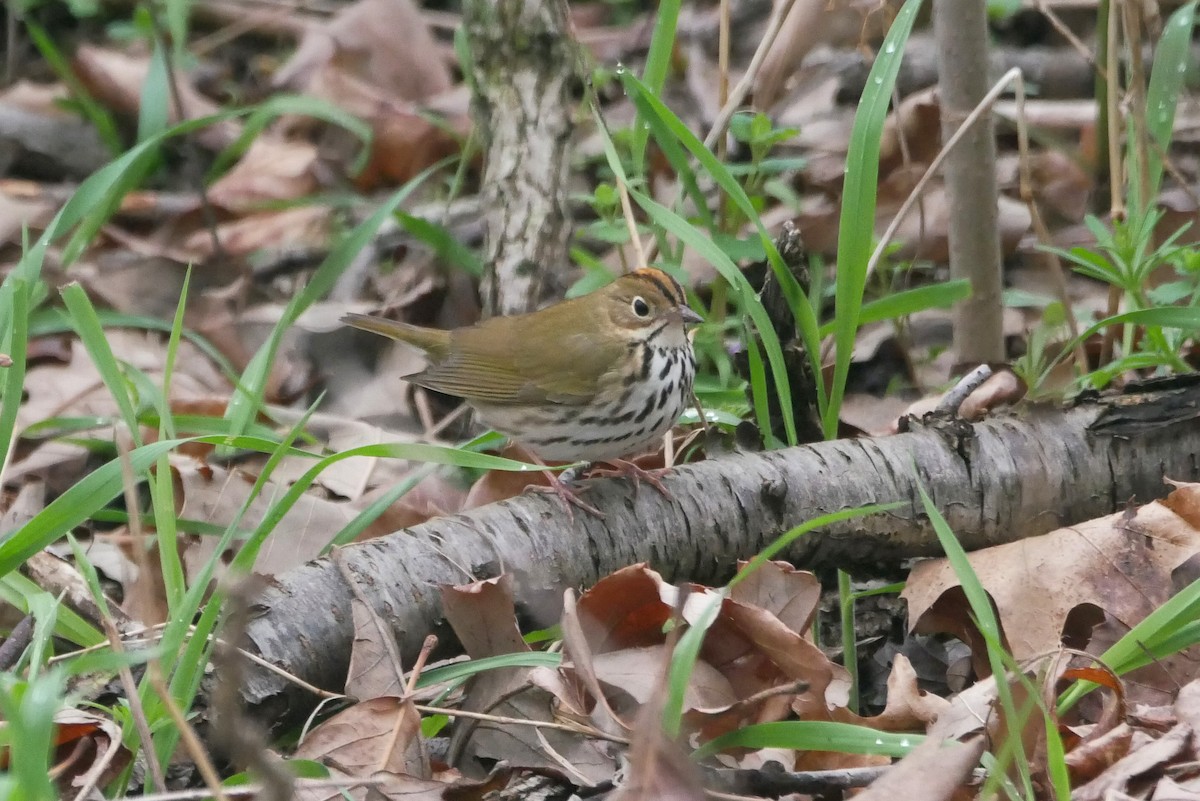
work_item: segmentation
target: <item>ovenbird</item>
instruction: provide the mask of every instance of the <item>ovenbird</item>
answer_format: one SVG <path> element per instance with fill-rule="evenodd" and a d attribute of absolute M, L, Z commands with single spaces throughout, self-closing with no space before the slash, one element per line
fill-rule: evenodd
<path fill-rule="evenodd" d="M 659 269 L 646 268 L 621 276 L 612 283 L 592 293 L 527 314 L 486 319 L 474 325 L 449 331 L 421 327 L 372 316 L 351 314 L 342 318 L 348 325 L 398 340 L 421 349 L 430 361 L 427 369 L 405 378 L 418 385 L 467 400 L 484 423 L 516 441 L 542 459 L 557 461 L 606 461 L 650 450 L 673 425 L 688 402 L 695 373 L 695 358 L 685 326 L 702 320 L 689 306 L 679 282 Z"/>

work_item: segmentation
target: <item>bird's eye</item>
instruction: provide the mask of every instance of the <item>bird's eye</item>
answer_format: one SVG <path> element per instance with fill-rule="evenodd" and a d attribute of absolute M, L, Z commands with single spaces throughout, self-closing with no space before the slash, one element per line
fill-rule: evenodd
<path fill-rule="evenodd" d="M 650 309 L 648 304 L 642 297 L 638 296 L 633 299 L 631 306 L 634 313 L 637 317 L 642 318 L 648 317 L 650 313 Z"/>

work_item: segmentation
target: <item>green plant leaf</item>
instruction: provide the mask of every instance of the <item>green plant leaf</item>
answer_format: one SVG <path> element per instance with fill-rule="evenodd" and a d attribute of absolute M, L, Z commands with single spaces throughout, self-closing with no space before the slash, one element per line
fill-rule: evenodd
<path fill-rule="evenodd" d="M 827 405 L 823 410 L 823 428 L 827 439 L 836 438 L 841 404 L 849 371 L 867 277 L 867 267 L 872 252 L 879 166 L 879 151 L 883 128 L 907 40 L 921 6 L 921 0 L 906 0 L 894 19 L 871 69 L 856 114 L 850 140 L 845 173 L 839 231 L 835 299 L 835 349 L 834 374 Z"/>
<path fill-rule="evenodd" d="M 947 308 L 971 295 L 970 282 L 964 278 L 896 292 L 865 304 L 861 308 L 859 316 L 859 326 L 870 323 L 894 319 L 910 315 L 933 308 Z M 831 322 L 822 326 L 820 330 L 823 337 L 835 332 L 835 323 Z"/>

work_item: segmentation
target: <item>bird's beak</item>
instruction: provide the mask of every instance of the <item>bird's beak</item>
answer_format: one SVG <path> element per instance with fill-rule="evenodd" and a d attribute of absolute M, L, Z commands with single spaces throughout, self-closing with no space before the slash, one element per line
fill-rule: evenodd
<path fill-rule="evenodd" d="M 700 324 L 705 320 L 696 312 L 686 305 L 681 305 L 676 308 L 684 324 Z"/>

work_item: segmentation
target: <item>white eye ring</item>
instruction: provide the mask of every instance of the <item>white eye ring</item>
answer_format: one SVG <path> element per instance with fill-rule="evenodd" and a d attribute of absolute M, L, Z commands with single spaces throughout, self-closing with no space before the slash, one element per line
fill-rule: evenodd
<path fill-rule="evenodd" d="M 637 317 L 642 318 L 648 317 L 650 313 L 650 308 L 647 302 L 641 296 L 637 296 L 632 300 L 631 307 L 633 312 Z"/>

